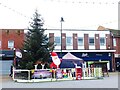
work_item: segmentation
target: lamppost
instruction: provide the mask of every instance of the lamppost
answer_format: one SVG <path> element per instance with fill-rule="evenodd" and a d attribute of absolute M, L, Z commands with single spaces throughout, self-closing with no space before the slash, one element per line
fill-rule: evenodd
<path fill-rule="evenodd" d="M 62 22 L 64 22 L 64 20 L 62 16 L 60 21 L 61 23 L 61 59 L 62 57 Z"/>
<path fill-rule="evenodd" d="M 114 41 L 113 43 L 114 36 L 111 30 L 110 33 L 110 41 L 111 39 L 110 45 L 110 49 L 112 49 L 113 51 L 114 47 Z M 112 55 L 112 71 L 115 71 L 116 70 L 115 63 L 115 57 L 113 52 Z"/>
<path fill-rule="evenodd" d="M 16 48 L 13 48 L 14 52 L 14 62 L 13 60 L 14 64 L 14 67 L 16 67 Z"/>

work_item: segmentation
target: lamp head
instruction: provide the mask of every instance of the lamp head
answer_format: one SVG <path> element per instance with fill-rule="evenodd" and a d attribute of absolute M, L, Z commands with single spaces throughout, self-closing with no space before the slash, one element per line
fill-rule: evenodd
<path fill-rule="evenodd" d="M 64 20 L 62 16 L 61 18 L 61 22 L 64 22 Z"/>

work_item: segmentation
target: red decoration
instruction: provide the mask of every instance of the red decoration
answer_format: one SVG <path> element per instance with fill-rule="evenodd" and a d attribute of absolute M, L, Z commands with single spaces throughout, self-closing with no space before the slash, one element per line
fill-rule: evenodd
<path fill-rule="evenodd" d="M 56 66 L 54 63 L 53 61 L 50 65 L 50 68 L 57 68 L 57 64 Z M 59 60 L 62 61 L 62 59 Z M 58 65 L 58 67 L 59 67 L 59 66 Z"/>
<path fill-rule="evenodd" d="M 50 64 L 50 68 L 57 68 L 57 64 L 56 66 L 53 62 Z"/>
<path fill-rule="evenodd" d="M 51 56 L 58 56 L 57 53 L 53 52 L 52 51 Z"/>
<path fill-rule="evenodd" d="M 82 68 L 76 68 L 76 80 L 81 80 L 82 78 Z"/>

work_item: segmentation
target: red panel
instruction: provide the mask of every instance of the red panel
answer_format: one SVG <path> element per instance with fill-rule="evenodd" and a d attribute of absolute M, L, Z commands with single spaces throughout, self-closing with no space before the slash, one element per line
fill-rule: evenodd
<path fill-rule="evenodd" d="M 76 68 L 76 80 L 81 80 L 82 78 L 82 68 Z"/>

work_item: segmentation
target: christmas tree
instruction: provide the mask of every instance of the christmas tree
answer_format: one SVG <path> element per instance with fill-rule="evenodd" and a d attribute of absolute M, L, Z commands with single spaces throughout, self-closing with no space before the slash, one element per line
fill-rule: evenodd
<path fill-rule="evenodd" d="M 35 64 L 46 64 L 46 63 L 48 64 L 50 60 L 50 51 L 51 53 L 54 47 L 53 43 L 51 43 L 50 44 L 49 39 L 45 33 L 44 35 L 45 29 L 43 29 L 44 22 L 40 14 L 39 15 L 37 10 L 36 10 L 33 16 L 33 19 L 31 23 L 30 21 L 30 28 L 29 28 L 27 33 L 25 39 L 24 45 L 22 51 L 23 57 L 19 64 L 19 68 L 29 69 L 33 69 Z"/>

